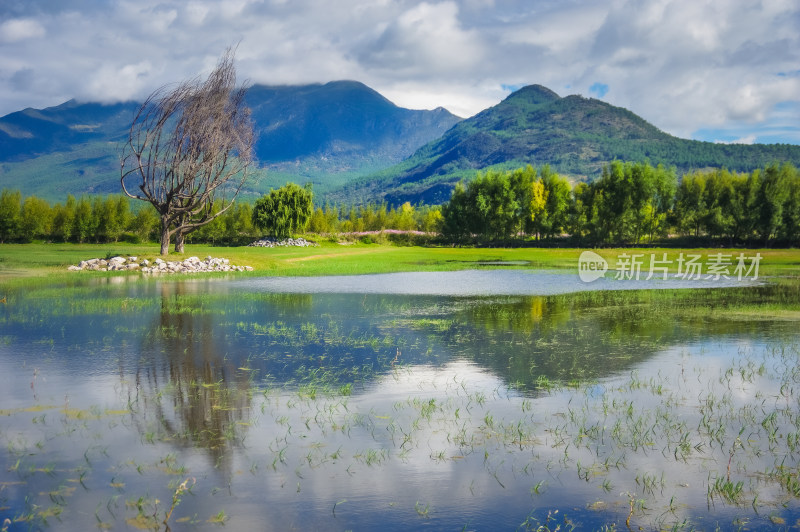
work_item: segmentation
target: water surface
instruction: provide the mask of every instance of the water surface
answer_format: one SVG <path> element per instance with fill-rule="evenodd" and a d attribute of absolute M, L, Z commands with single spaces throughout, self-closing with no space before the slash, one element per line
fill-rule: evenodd
<path fill-rule="evenodd" d="M 232 286 L 249 290 L 277 293 L 318 293 L 383 294 L 458 296 L 511 295 L 550 295 L 589 291 L 696 288 L 720 288 L 755 285 L 755 281 L 730 279 L 694 279 L 664 278 L 618 280 L 611 274 L 589 283 L 581 281 L 576 274 L 562 271 L 518 270 L 487 270 L 483 269 L 440 272 L 407 272 L 365 275 L 302 277 L 269 277 L 236 281 Z"/>
<path fill-rule="evenodd" d="M 800 381 L 797 316 L 798 283 L 690 289 L 575 291 L 585 284 L 563 274 L 507 270 L 437 274 L 285 279 L 165 279 L 99 278 L 8 289 L 7 305 L 0 307 L 0 518 L 13 521 L 8 530 L 167 529 L 163 521 L 175 501 L 169 529 L 218 529 L 220 520 L 233 529 L 297 530 L 522 530 L 540 527 L 618 528 L 759 528 L 793 525 L 798 518 L 800 431 Z"/>

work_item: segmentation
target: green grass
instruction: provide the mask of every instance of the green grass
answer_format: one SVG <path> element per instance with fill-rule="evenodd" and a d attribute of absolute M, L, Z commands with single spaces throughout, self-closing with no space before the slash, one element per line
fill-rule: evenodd
<path fill-rule="evenodd" d="M 227 247 L 188 244 L 185 254 L 171 253 L 165 260 L 181 260 L 190 256 L 204 257 L 209 256 L 229 258 L 232 264 L 252 266 L 255 270 L 251 275 L 305 276 L 381 273 L 405 271 L 449 271 L 479 267 L 476 262 L 495 261 L 528 261 L 522 268 L 577 270 L 578 258 L 583 249 L 565 248 L 489 248 L 451 247 L 408 247 L 378 244 L 358 244 L 344 245 L 322 241 L 321 246 L 309 248 L 269 248 Z M 159 256 L 157 244 L 136 245 L 124 243 L 108 244 L 6 244 L 0 245 L 0 281 L 15 277 L 67 275 L 66 267 L 86 259 L 119 255 L 153 259 Z M 736 256 L 743 251 L 749 258 L 757 252 L 762 255 L 759 276 L 796 276 L 800 271 L 800 249 L 772 249 L 750 250 L 700 249 L 689 251 L 701 254 L 704 262 L 708 255 L 722 252 Z M 672 260 L 684 249 L 662 249 L 610 248 L 595 251 L 608 260 L 613 268 L 616 257 L 623 253 L 643 253 L 647 258 L 651 252 L 659 256 L 665 251 Z M 80 275 L 105 275 L 101 273 L 85 273 Z"/>

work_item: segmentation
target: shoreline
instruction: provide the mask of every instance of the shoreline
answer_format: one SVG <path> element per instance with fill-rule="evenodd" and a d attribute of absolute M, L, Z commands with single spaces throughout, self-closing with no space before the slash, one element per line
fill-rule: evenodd
<path fill-rule="evenodd" d="M 90 259 L 134 256 L 154 262 L 158 259 L 166 261 L 182 261 L 194 256 L 226 258 L 233 264 L 250 266 L 253 270 L 236 274 L 238 276 L 301 277 L 317 276 L 465 270 L 478 267 L 482 269 L 518 269 L 578 271 L 580 256 L 588 248 L 505 248 L 396 246 L 388 244 L 356 244 L 343 246 L 327 242 L 315 247 L 229 247 L 188 244 L 186 253 L 159 256 L 157 244 L 136 245 L 130 244 L 3 244 L 0 248 L 0 284 L 31 277 L 55 279 L 78 275 L 119 275 L 119 272 L 67 272 L 68 267 Z M 611 269 L 625 257 L 636 256 L 646 269 L 647 261 L 665 257 L 669 263 L 666 267 L 670 273 L 678 272 L 680 255 L 698 256 L 698 261 L 709 263 L 719 256 L 728 260 L 731 274 L 738 255 L 744 255 L 749 261 L 759 255 L 759 276 L 800 276 L 800 249 L 676 248 L 624 248 L 593 249 L 595 254 L 608 262 Z M 125 275 L 142 275 L 132 270 Z"/>

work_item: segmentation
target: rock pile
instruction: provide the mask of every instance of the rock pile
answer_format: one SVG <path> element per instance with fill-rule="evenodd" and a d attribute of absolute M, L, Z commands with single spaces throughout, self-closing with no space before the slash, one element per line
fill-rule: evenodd
<path fill-rule="evenodd" d="M 137 270 L 143 273 L 191 273 L 214 272 L 236 272 L 253 271 L 253 267 L 231 265 L 229 259 L 209 257 L 202 261 L 197 257 L 190 257 L 182 261 L 166 261 L 157 257 L 152 263 L 146 259 L 139 261 L 137 257 L 123 257 L 119 256 L 109 259 L 91 259 L 80 262 L 77 266 L 73 265 L 68 267 L 68 271 L 124 271 Z"/>
<path fill-rule="evenodd" d="M 281 240 L 271 237 L 266 237 L 247 245 L 251 247 L 282 247 L 286 246 L 307 247 L 314 247 L 318 245 L 314 242 L 308 241 L 302 238 L 290 238 Z"/>

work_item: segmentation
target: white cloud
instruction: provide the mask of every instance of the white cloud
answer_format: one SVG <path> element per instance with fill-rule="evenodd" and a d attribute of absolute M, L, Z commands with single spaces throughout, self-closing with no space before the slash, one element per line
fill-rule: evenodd
<path fill-rule="evenodd" d="M 744 144 L 749 145 L 755 143 L 757 139 L 756 135 L 753 134 L 730 141 L 718 140 L 713 141 L 716 143 L 723 144 Z"/>
<path fill-rule="evenodd" d="M 406 76 L 416 77 L 421 76 L 429 77 L 431 72 L 436 72 L 440 76 L 456 71 L 474 68 L 484 60 L 480 34 L 475 31 L 468 31 L 461 27 L 458 18 L 458 6 L 453 2 L 434 4 L 423 2 L 400 14 L 398 18 L 387 25 L 376 39 L 366 44 L 361 53 L 361 59 L 370 67 L 392 73 L 393 77 Z"/>
<path fill-rule="evenodd" d="M 182 9 L 186 20 L 191 26 L 200 26 L 205 22 L 210 11 L 210 7 L 197 2 L 193 2 L 188 4 Z"/>
<path fill-rule="evenodd" d="M 535 13 L 518 18 L 512 18 L 505 23 L 506 27 L 505 31 L 500 31 L 498 36 L 501 42 L 532 45 L 543 48 L 550 54 L 579 54 L 581 47 L 585 51 L 593 35 L 600 27 L 604 20 L 606 11 L 600 4 L 579 7 L 570 6 L 554 11 Z M 574 28 L 580 28 L 582 31 L 575 31 Z"/>
<path fill-rule="evenodd" d="M 663 129 L 684 137 L 701 125 L 717 127 L 733 120 L 761 121 L 773 106 L 784 99 L 798 99 L 787 95 L 794 85 L 793 80 L 776 78 L 777 72 L 797 63 L 798 38 L 791 35 L 792 17 L 787 18 L 783 12 L 768 12 L 749 2 L 698 2 L 694 0 L 675 0 L 651 4 L 643 9 L 638 2 L 624 2 L 610 9 L 603 26 L 596 35 L 592 58 L 578 84 L 584 86 L 598 79 L 613 86 L 614 90 L 609 96 L 612 103 L 630 108 Z"/>
<path fill-rule="evenodd" d="M 365 82 L 400 105 L 422 108 L 442 106 L 467 117 L 505 97 L 503 86 L 540 83 L 563 95 L 574 93 L 591 94 L 590 86 L 608 85 L 607 102 L 629 108 L 662 129 L 684 137 L 703 129 L 719 131 L 736 124 L 737 133 L 723 138 L 747 137 L 740 127 L 748 122 L 765 131 L 779 102 L 800 102 L 800 37 L 797 32 L 800 8 L 793 0 L 730 0 L 725 3 L 711 0 L 572 0 L 568 1 L 486 0 L 344 0 L 335 4 L 321 0 L 190 0 L 112 0 L 91 4 L 78 0 L 61 0 L 40 11 L 34 4 L 18 4 L 10 16 L 0 7 L 0 115 L 29 106 L 55 105 L 73 96 L 106 101 L 144 96 L 161 85 L 207 72 L 226 47 L 239 43 L 237 58 L 240 77 L 255 83 L 280 84 L 352 79 Z M 789 106 L 795 124 L 800 124 L 796 106 Z"/>
<path fill-rule="evenodd" d="M 134 64 L 130 64 L 119 67 L 112 65 L 103 65 L 88 81 L 89 94 L 115 94 L 115 99 L 122 100 L 133 99 L 141 93 L 142 89 L 149 89 L 145 82 L 152 70 L 152 65 L 149 61 L 145 60 Z"/>
<path fill-rule="evenodd" d="M 4 22 L 0 23 L 0 42 L 10 43 L 42 37 L 46 34 L 44 26 L 39 21 L 29 18 L 22 19 L 11 19 Z"/>
<path fill-rule="evenodd" d="M 388 84 L 384 87 L 376 83 L 373 87 L 395 104 L 404 107 L 414 109 L 432 109 L 436 107 L 444 107 L 457 116 L 468 117 L 475 113 L 476 109 L 480 110 L 490 107 L 505 97 L 507 93 L 498 85 L 489 85 L 470 87 L 469 91 L 459 90 L 465 87 L 453 87 L 446 83 L 414 82 L 404 82 L 406 83 Z"/>

